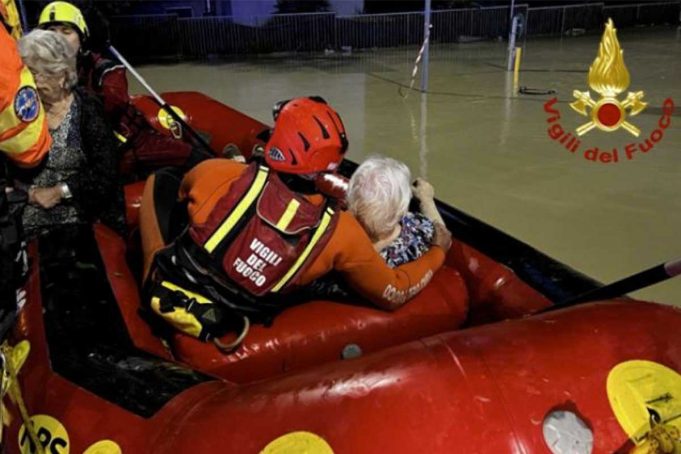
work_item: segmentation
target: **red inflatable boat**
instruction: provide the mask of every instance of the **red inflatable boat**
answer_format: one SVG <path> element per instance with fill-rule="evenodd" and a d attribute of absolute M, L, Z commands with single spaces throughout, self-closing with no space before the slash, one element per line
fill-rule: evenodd
<path fill-rule="evenodd" d="M 598 284 L 526 245 L 452 207 L 438 205 L 455 239 L 445 266 L 413 301 L 392 314 L 375 309 L 362 302 L 314 301 L 285 310 L 269 327 L 254 326 L 238 350 L 225 355 L 211 345 L 179 333 L 162 337 L 140 313 L 139 266 L 134 234 L 124 240 L 103 226 L 58 233 L 30 245 L 31 275 L 19 295 L 20 311 L 3 353 L 9 367 L 4 382 L 4 449 L 9 453 L 364 453 L 585 453 L 640 452 L 651 447 L 679 449 L 678 430 L 681 425 L 681 312 L 677 308 L 623 298 L 594 302 L 540 314 L 555 303 L 595 288 Z M 221 153 L 238 150 L 247 157 L 261 143 L 268 126 L 198 93 L 171 93 L 163 96 Z M 160 132 L 172 134 L 157 106 L 145 97 L 135 101 Z M 143 182 L 127 186 L 128 223 L 134 230 Z M 340 170 L 349 177 L 356 165 L 347 161 Z M 128 156 L 128 167 L 140 156 Z M 166 157 L 145 157 L 151 163 Z"/>

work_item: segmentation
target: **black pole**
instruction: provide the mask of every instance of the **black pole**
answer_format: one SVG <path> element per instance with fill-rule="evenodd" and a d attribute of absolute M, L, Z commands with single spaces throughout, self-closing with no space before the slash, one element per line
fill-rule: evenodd
<path fill-rule="evenodd" d="M 609 299 L 624 295 L 674 277 L 681 274 L 681 259 L 663 263 L 620 280 L 602 287 L 587 292 L 552 306 L 541 312 L 550 311 L 590 301 Z"/>

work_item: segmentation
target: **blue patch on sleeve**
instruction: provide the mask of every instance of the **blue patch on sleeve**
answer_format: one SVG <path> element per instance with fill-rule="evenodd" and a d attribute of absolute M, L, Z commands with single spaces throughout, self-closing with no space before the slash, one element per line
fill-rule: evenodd
<path fill-rule="evenodd" d="M 19 89 L 14 100 L 14 107 L 15 115 L 23 122 L 29 123 L 34 121 L 38 117 L 40 110 L 40 104 L 38 95 L 36 89 L 30 86 L 24 86 Z"/>

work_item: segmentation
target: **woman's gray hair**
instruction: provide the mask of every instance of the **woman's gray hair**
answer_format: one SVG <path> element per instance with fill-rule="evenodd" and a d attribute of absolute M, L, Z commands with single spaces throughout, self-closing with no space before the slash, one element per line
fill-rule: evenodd
<path fill-rule="evenodd" d="M 33 73 L 40 73 L 49 76 L 59 76 L 64 75 L 65 79 L 65 88 L 70 90 L 78 83 L 78 76 L 76 66 L 76 57 L 77 51 L 71 47 L 65 37 L 56 32 L 47 30 L 35 29 L 19 40 L 19 50 L 23 61 Z"/>
<path fill-rule="evenodd" d="M 347 195 L 348 208 L 355 216 L 374 239 L 393 231 L 401 219 L 407 212 L 412 195 L 411 188 L 411 174 L 409 168 L 403 163 L 391 158 L 375 156 L 367 159 L 357 168 L 350 180 Z"/>

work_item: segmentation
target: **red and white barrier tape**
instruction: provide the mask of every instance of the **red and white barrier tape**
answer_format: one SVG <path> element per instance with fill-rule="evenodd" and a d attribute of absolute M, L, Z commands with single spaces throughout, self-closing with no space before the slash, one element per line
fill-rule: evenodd
<path fill-rule="evenodd" d="M 406 99 L 410 91 L 414 90 L 414 86 L 418 69 L 427 45 L 428 45 L 430 36 L 430 29 L 433 27 L 430 25 L 427 30 L 426 36 L 422 45 L 415 60 L 414 67 L 412 71 L 410 83 L 409 88 L 409 92 L 405 95 L 403 95 L 401 89 L 403 88 L 400 86 L 398 91 L 402 97 Z"/>

